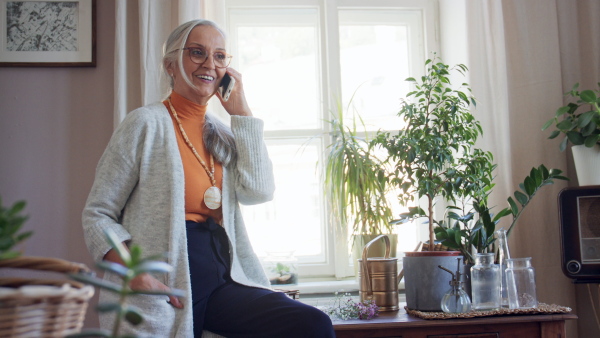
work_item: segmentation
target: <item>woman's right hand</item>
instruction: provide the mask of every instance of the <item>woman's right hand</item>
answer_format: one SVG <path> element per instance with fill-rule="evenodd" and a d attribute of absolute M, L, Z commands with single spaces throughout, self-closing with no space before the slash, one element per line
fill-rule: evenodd
<path fill-rule="evenodd" d="M 153 290 L 166 291 L 170 291 L 170 288 L 156 279 L 156 278 L 146 272 L 137 276 L 131 280 L 129 285 L 132 290 L 138 291 Z M 124 265 L 124 262 L 120 258 L 117 252 L 113 249 L 110 249 L 104 257 L 104 261 L 105 260 Z M 176 308 L 182 309 L 184 307 L 180 300 L 174 296 L 169 296 L 169 303 Z M 126 249 L 127 245 L 123 243 Z"/>
<path fill-rule="evenodd" d="M 146 272 L 137 276 L 131 280 L 130 284 L 130 288 L 135 291 L 155 290 L 166 291 L 170 291 L 170 288 L 156 279 L 156 278 Z M 181 309 L 184 307 L 180 300 L 174 296 L 169 296 L 169 303 L 176 308 Z"/>

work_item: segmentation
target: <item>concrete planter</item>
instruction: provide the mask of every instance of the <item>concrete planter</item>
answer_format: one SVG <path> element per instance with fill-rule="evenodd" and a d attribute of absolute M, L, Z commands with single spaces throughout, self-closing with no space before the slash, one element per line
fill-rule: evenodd
<path fill-rule="evenodd" d="M 407 307 L 411 309 L 423 311 L 441 311 L 441 301 L 444 295 L 450 288 L 451 275 L 437 266 L 440 265 L 452 271 L 456 270 L 457 262 L 460 252 L 456 251 L 424 251 L 422 252 L 406 252 L 403 261 L 404 276 Z"/>

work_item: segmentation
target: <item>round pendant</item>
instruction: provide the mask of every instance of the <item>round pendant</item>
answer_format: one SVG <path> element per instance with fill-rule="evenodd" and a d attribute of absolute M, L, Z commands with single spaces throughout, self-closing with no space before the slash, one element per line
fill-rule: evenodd
<path fill-rule="evenodd" d="M 212 186 L 205 191 L 204 196 L 204 202 L 208 208 L 213 210 L 218 209 L 221 205 L 221 192 L 219 188 L 215 186 Z"/>

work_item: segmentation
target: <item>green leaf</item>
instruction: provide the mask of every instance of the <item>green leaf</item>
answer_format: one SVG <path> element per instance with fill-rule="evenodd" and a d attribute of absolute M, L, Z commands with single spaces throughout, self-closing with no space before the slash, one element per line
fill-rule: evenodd
<path fill-rule="evenodd" d="M 584 139 L 581 133 L 573 131 L 568 131 L 566 134 L 570 142 L 574 144 L 575 145 L 581 145 L 584 143 Z"/>
<path fill-rule="evenodd" d="M 495 223 L 502 218 L 508 215 L 514 214 L 510 208 L 506 208 L 502 210 L 499 213 L 494 216 L 493 221 Z"/>
<path fill-rule="evenodd" d="M 517 200 L 521 205 L 525 205 L 528 201 L 528 196 L 519 191 L 515 191 L 514 194 L 514 195 Z"/>
<path fill-rule="evenodd" d="M 131 256 L 129 252 L 122 242 L 119 239 L 113 231 L 108 228 L 105 233 L 107 240 L 111 246 L 116 251 L 119 256 L 128 267 L 131 263 Z"/>
<path fill-rule="evenodd" d="M 549 120 L 543 125 L 542 130 L 543 131 L 550 127 L 554 122 L 556 120 L 553 118 Z"/>
<path fill-rule="evenodd" d="M 77 281 L 88 284 L 117 293 L 121 293 L 122 289 L 120 285 L 101 279 L 91 276 L 83 274 L 69 274 L 69 277 Z"/>
<path fill-rule="evenodd" d="M 138 294 L 151 295 L 162 295 L 180 297 L 185 297 L 186 295 L 184 291 L 183 290 L 175 289 L 170 289 L 170 291 L 154 290 L 134 290 L 130 291 L 131 296 L 132 295 Z"/>
<path fill-rule="evenodd" d="M 130 306 L 125 309 L 125 313 L 124 318 L 131 324 L 135 326 L 140 325 L 143 321 L 143 317 L 139 309 Z"/>
<path fill-rule="evenodd" d="M 24 209 L 26 205 L 26 202 L 24 201 L 18 201 L 8 210 L 7 215 L 9 217 L 11 217 L 16 215 Z"/>
<path fill-rule="evenodd" d="M 111 312 L 117 312 L 121 310 L 121 307 L 119 303 L 103 303 L 97 305 L 96 308 L 97 311 L 102 313 Z"/>
<path fill-rule="evenodd" d="M 589 111 L 580 115 L 578 119 L 578 126 L 579 128 L 583 128 L 589 124 L 596 115 L 597 113 L 594 111 Z"/>
<path fill-rule="evenodd" d="M 599 134 L 594 134 L 587 137 L 586 138 L 584 143 L 586 147 L 590 148 L 597 144 L 599 140 L 600 136 Z"/>
<path fill-rule="evenodd" d="M 172 267 L 168 263 L 155 261 L 148 261 L 140 264 L 132 269 L 135 275 L 139 275 L 139 274 L 148 272 L 151 273 L 167 273 L 172 271 Z"/>
<path fill-rule="evenodd" d="M 96 264 L 99 268 L 103 270 L 112 272 L 122 277 L 124 277 L 131 273 L 129 269 L 120 264 L 108 261 L 100 261 L 102 262 L 97 262 Z"/>
<path fill-rule="evenodd" d="M 535 192 L 536 186 L 534 179 L 533 179 L 529 176 L 525 178 L 524 183 L 526 193 L 530 196 Z"/>
<path fill-rule="evenodd" d="M 111 338 L 112 336 L 111 332 L 107 330 L 97 329 L 86 329 L 82 331 L 83 332 L 67 335 L 66 338 L 83 338 L 96 337 L 100 337 Z"/>
<path fill-rule="evenodd" d="M 564 107 L 560 107 L 556 112 L 555 117 L 557 118 L 563 115 L 564 114 L 569 112 L 570 108 L 569 106 L 562 106 Z"/>
<path fill-rule="evenodd" d="M 561 142 L 559 146 L 560 151 L 562 152 L 566 149 L 568 141 L 568 137 L 565 137 Z"/>
<path fill-rule="evenodd" d="M 596 94 L 591 90 L 585 90 L 580 93 L 580 98 L 585 102 L 591 104 L 596 103 Z"/>

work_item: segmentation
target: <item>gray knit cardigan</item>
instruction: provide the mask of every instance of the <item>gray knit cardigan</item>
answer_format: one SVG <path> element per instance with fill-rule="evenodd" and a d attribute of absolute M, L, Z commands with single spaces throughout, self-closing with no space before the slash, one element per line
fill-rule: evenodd
<path fill-rule="evenodd" d="M 132 297 L 128 303 L 142 309 L 145 321 L 137 327 L 126 326 L 124 330 L 141 336 L 164 337 L 193 337 L 191 293 L 187 253 L 184 202 L 184 173 L 173 124 L 168 111 L 161 102 L 131 111 L 115 131 L 97 167 L 95 180 L 83 212 L 83 225 L 86 243 L 94 259 L 99 262 L 110 249 L 104 234 L 105 229 L 112 229 L 121 241 L 128 241 L 141 247 L 145 256 L 168 253 L 167 261 L 175 269 L 170 273 L 156 277 L 169 287 L 185 290 L 188 296 L 183 300 L 184 310 L 176 309 L 166 302 L 168 297 L 143 295 Z M 251 246 L 241 214 L 238 202 L 245 204 L 256 204 L 271 200 L 274 192 L 274 183 L 272 167 L 263 139 L 263 122 L 257 118 L 231 116 L 231 126 L 237 149 L 237 162 L 223 169 L 223 225 L 228 235 L 231 251 L 231 276 L 235 282 L 250 286 L 269 288 L 269 282 L 260 263 Z M 100 315 L 100 327 L 108 329 L 112 327 L 114 315 Z M 116 301 L 116 295 L 100 291 L 100 302 Z M 104 278 L 114 282 L 119 281 L 114 275 L 106 274 Z"/>

